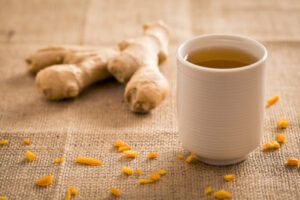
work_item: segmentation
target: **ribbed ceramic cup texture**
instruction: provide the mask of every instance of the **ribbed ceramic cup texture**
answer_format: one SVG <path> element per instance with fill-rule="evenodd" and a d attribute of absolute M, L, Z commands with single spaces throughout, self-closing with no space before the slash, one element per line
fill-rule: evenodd
<path fill-rule="evenodd" d="M 247 158 L 247 155 L 255 149 L 259 145 L 263 132 L 263 121 L 265 109 L 264 97 L 265 89 L 265 63 L 267 56 L 267 50 L 263 45 L 256 41 L 246 37 L 234 35 L 221 35 L 209 35 L 199 36 L 189 40 L 180 45 L 177 52 L 177 94 L 178 126 L 179 134 L 184 148 L 194 153 L 196 157 L 206 163 L 216 165 L 227 165 L 240 162 Z M 240 49 L 249 53 L 257 58 L 256 62 L 249 65 L 237 68 L 218 69 L 199 66 L 189 62 L 185 59 L 190 52 L 203 48 L 218 47 L 231 47 Z"/>

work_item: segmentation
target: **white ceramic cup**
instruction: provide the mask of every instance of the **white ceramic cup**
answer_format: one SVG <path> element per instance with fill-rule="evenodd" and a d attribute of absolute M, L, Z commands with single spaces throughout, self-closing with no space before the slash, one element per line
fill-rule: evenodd
<path fill-rule="evenodd" d="M 234 35 L 226 35 L 214 34 L 195 37 L 181 44 L 177 52 L 177 98 L 178 120 L 178 131 L 184 148 L 194 153 L 197 158 L 208 164 L 217 165 L 227 165 L 237 163 L 243 161 L 259 144 L 263 133 L 264 103 L 265 81 L 265 63 L 267 56 L 267 50 L 262 44 L 250 38 Z M 235 68 L 218 69 L 199 66 L 187 61 L 186 58 L 189 53 L 198 49 L 217 46 L 226 47 L 232 47 L 240 49 L 249 53 L 257 58 L 256 62 L 246 66 Z"/>

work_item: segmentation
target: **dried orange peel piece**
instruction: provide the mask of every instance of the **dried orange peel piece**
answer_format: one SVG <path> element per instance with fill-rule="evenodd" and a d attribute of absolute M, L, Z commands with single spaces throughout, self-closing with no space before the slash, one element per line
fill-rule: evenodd
<path fill-rule="evenodd" d="M 277 133 L 279 134 L 276 134 L 276 138 L 279 143 L 284 143 L 286 139 L 285 135 L 281 134 Z"/>
<path fill-rule="evenodd" d="M 63 157 L 60 158 L 60 163 L 63 163 L 65 158 Z"/>
<path fill-rule="evenodd" d="M 266 143 L 263 148 L 265 149 L 263 150 L 270 150 L 279 149 L 280 148 L 280 144 L 276 141 L 273 141 Z"/>
<path fill-rule="evenodd" d="M 49 185 L 52 181 L 52 177 L 53 178 L 50 174 L 49 176 L 46 176 L 41 178 L 36 181 L 36 185 L 43 187 L 45 187 Z"/>
<path fill-rule="evenodd" d="M 272 105 L 273 104 L 278 101 L 279 97 L 278 95 L 275 95 L 273 96 L 267 100 L 267 104 L 266 107 L 268 107 Z"/>
<path fill-rule="evenodd" d="M 31 139 L 27 138 L 23 140 L 23 143 L 26 144 L 30 144 L 30 140 Z"/>
<path fill-rule="evenodd" d="M 151 173 L 149 177 L 151 180 L 156 181 L 160 179 L 160 175 L 158 174 Z"/>
<path fill-rule="evenodd" d="M 291 166 L 295 166 L 299 165 L 299 160 L 295 158 L 291 157 L 286 160 L 286 165 Z"/>
<path fill-rule="evenodd" d="M 224 180 L 228 182 L 234 179 L 235 177 L 235 175 L 233 174 L 227 174 L 229 175 L 225 175 L 223 176 Z"/>
<path fill-rule="evenodd" d="M 72 186 L 67 189 L 71 192 L 72 195 L 76 195 L 78 192 L 76 188 L 74 187 L 76 186 Z"/>
<path fill-rule="evenodd" d="M 212 189 L 211 186 L 207 186 L 209 187 L 205 188 L 204 192 L 206 195 L 211 194 Z"/>
<path fill-rule="evenodd" d="M 35 154 L 29 151 L 27 151 L 25 155 L 26 159 L 31 162 L 36 159 L 34 158 L 36 157 Z"/>
<path fill-rule="evenodd" d="M 151 180 L 147 179 L 139 179 L 139 183 L 142 184 L 152 183 L 155 181 L 153 180 L 149 179 Z"/>
<path fill-rule="evenodd" d="M 137 152 L 135 151 L 123 151 L 124 155 L 129 158 L 136 158 L 137 154 Z"/>
<path fill-rule="evenodd" d="M 166 171 L 162 169 L 159 169 L 157 173 L 157 174 L 161 175 L 165 175 L 166 173 Z"/>
<path fill-rule="evenodd" d="M 75 187 L 76 186 L 72 186 L 68 188 L 66 192 L 65 200 L 70 200 L 71 199 L 71 195 L 76 195 L 78 193 Z"/>
<path fill-rule="evenodd" d="M 0 200 L 7 200 L 7 197 L 1 196 L 0 195 Z"/>
<path fill-rule="evenodd" d="M 71 200 L 71 192 L 67 189 L 66 193 L 65 200 Z"/>
<path fill-rule="evenodd" d="M 113 187 L 112 187 L 110 191 L 112 195 L 113 194 L 115 196 L 119 196 L 120 194 L 120 192 L 117 188 Z"/>
<path fill-rule="evenodd" d="M 115 142 L 114 143 L 114 147 L 118 147 L 118 151 L 121 152 L 125 150 L 130 150 L 131 148 L 128 144 L 120 140 L 119 140 Z"/>
<path fill-rule="evenodd" d="M 135 170 L 136 175 L 137 174 L 141 174 L 142 172 L 142 170 L 138 169 L 139 170 Z"/>
<path fill-rule="evenodd" d="M 182 159 L 183 157 L 183 155 L 179 154 L 177 156 L 178 159 Z"/>
<path fill-rule="evenodd" d="M 115 147 L 128 146 L 125 142 L 119 140 L 115 142 L 114 141 L 114 145 Z"/>
<path fill-rule="evenodd" d="M 133 170 L 132 169 L 125 166 L 123 168 L 122 166 L 122 171 L 124 174 L 131 175 L 133 174 Z"/>
<path fill-rule="evenodd" d="M 0 145 L 3 145 L 8 143 L 8 140 L 3 139 L 1 140 L 0 141 Z"/>
<path fill-rule="evenodd" d="M 54 160 L 54 163 L 58 163 L 59 161 L 58 157 L 57 159 L 56 157 Z"/>
<path fill-rule="evenodd" d="M 118 151 L 121 152 L 126 150 L 130 150 L 132 148 L 129 146 L 122 146 L 118 148 Z"/>
<path fill-rule="evenodd" d="M 158 153 L 159 152 L 149 152 L 148 157 L 149 159 L 153 159 L 157 157 Z"/>
<path fill-rule="evenodd" d="M 194 156 L 194 153 L 192 153 L 186 158 L 185 162 L 189 163 L 193 160 Z"/>
<path fill-rule="evenodd" d="M 228 192 L 224 190 L 220 190 L 216 192 L 212 195 L 216 198 L 219 199 L 225 199 L 232 198 L 232 195 Z"/>
<path fill-rule="evenodd" d="M 288 120 L 284 117 L 282 117 L 277 123 L 277 127 L 283 129 L 287 128 L 288 124 L 289 126 L 289 121 L 286 121 Z"/>
<path fill-rule="evenodd" d="M 87 165 L 98 166 L 103 164 L 98 160 L 90 158 L 80 157 L 79 156 L 76 160 L 77 163 L 85 164 Z"/>

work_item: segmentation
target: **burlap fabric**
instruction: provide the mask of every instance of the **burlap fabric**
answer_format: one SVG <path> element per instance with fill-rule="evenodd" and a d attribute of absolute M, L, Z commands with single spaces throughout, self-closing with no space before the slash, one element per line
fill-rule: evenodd
<path fill-rule="evenodd" d="M 73 199 L 113 199 L 108 190 L 115 185 L 121 192 L 119 199 L 213 199 L 213 196 L 206 196 L 203 191 L 206 186 L 212 186 L 213 190 L 225 189 L 232 193 L 234 199 L 300 199 L 300 169 L 285 167 L 285 159 L 292 156 L 300 159 L 300 114 L 300 1 L 296 0 L 276 1 L 272 0 L 261 0 L 241 1 L 237 0 L 187 1 L 172 0 L 142 1 L 116 0 L 110 1 L 52 0 L 44 1 L 0 0 L 0 139 L 9 139 L 9 144 L 0 147 L 0 196 L 6 196 L 10 199 L 63 199 L 67 187 L 75 185 L 79 192 Z M 267 76 L 267 97 L 277 93 L 280 97 L 280 101 L 266 111 L 264 138 L 260 147 L 255 150 L 246 161 L 237 165 L 222 167 L 209 166 L 197 161 L 190 164 L 176 158 L 177 153 L 188 155 L 178 139 L 176 104 L 176 65 L 175 52 L 180 43 L 193 36 L 208 33 L 230 33 L 246 35 L 256 39 L 265 44 L 269 52 Z M 50 44 L 62 44 L 104 46 L 115 44 L 123 38 L 135 36 L 140 33 L 141 23 L 163 18 L 169 24 L 172 30 L 169 60 L 160 68 L 170 82 L 170 92 L 167 99 L 157 108 L 147 115 L 138 115 L 131 113 L 123 99 L 124 86 L 112 79 L 95 85 L 84 91 L 77 99 L 58 102 L 51 102 L 44 99 L 36 90 L 33 77 L 27 73 L 23 59 L 29 52 Z M 276 123 L 281 116 L 285 116 L 292 124 L 283 132 L 287 137 L 287 142 L 279 150 L 272 152 L 262 152 L 262 143 L 274 140 L 277 132 Z M 124 140 L 138 152 L 138 156 L 135 160 L 126 159 L 112 147 L 113 142 L 118 139 Z M 155 172 L 160 168 L 166 169 L 167 174 L 154 184 L 138 185 L 138 178 L 146 178 L 151 172 Z M 77 156 L 82 156 L 96 158 L 103 162 L 102 166 L 85 166 L 74 163 Z M 46 188 L 37 187 L 34 183 L 36 179 L 51 174 L 54 178 L 52 184 Z M 134 175 L 128 177 L 121 173 L 122 165 L 145 171 L 140 176 Z M 37 158 L 32 164 L 23 159 L 27 150 L 36 153 Z M 221 176 L 232 172 L 237 176 L 233 182 L 225 183 Z M 148 151 L 158 151 L 158 158 L 151 161 L 147 160 Z M 53 164 L 53 158 L 65 156 L 64 164 Z M 31 142 L 29 146 L 22 144 L 24 138 L 30 138 Z"/>

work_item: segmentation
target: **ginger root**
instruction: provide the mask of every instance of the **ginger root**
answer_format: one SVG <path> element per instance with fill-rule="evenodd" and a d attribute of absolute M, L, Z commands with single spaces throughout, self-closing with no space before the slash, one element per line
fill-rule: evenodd
<path fill-rule="evenodd" d="M 68 46 L 52 46 L 41 49 L 29 55 L 26 59 L 28 72 L 37 73 L 36 80 L 36 85 L 39 91 L 47 98 L 51 100 L 58 100 L 76 97 L 86 87 L 98 81 L 106 79 L 112 75 L 120 82 L 127 83 L 124 95 L 126 101 L 129 105 L 130 109 L 135 112 L 145 113 L 158 106 L 166 97 L 168 93 L 169 87 L 167 79 L 163 76 L 159 70 L 158 65 L 166 60 L 168 53 L 169 31 L 167 27 L 163 22 L 159 20 L 143 26 L 143 35 L 139 37 L 122 41 L 118 44 L 119 49 L 108 49 L 102 50 Z"/>
<path fill-rule="evenodd" d="M 129 105 L 130 109 L 135 112 L 145 113 L 158 106 L 166 97 L 169 89 L 168 82 L 158 69 L 158 64 L 165 61 L 168 53 L 167 49 L 169 37 L 169 32 L 167 26 L 161 21 L 157 21 L 143 26 L 144 32 L 142 36 L 133 39 L 122 41 L 119 46 L 121 53 L 108 61 L 108 71 L 121 83 L 127 83 L 124 96 L 126 101 Z"/>
<path fill-rule="evenodd" d="M 98 51 L 91 49 L 73 46 L 50 46 L 48 47 L 42 48 L 32 53 L 25 58 L 25 62 L 27 63 L 27 70 L 32 73 L 34 74 L 43 69 L 49 66 L 59 64 L 68 63 L 73 63 L 71 64 L 78 63 L 79 62 L 73 62 L 75 61 L 69 58 L 77 57 L 78 53 L 86 56 L 88 54 L 94 54 Z"/>
<path fill-rule="evenodd" d="M 57 64 L 62 64 L 63 62 L 63 58 L 69 53 L 69 49 L 65 47 L 55 46 L 51 46 L 49 47 L 43 48 L 36 51 L 30 54 L 25 60 L 27 64 L 27 70 L 32 73 L 36 73 L 42 69 L 49 66 Z"/>
<path fill-rule="evenodd" d="M 119 82 L 124 83 L 128 82 L 130 78 L 139 68 L 147 66 L 152 68 L 156 68 L 158 64 L 166 60 L 168 52 L 167 48 L 168 44 L 169 36 L 169 32 L 167 26 L 161 20 L 154 22 L 150 23 L 143 26 L 143 35 L 137 38 L 124 40 L 118 44 L 121 51 L 121 53 L 115 57 L 109 60 L 108 67 L 109 72 L 116 78 Z"/>
<path fill-rule="evenodd" d="M 76 97 L 82 90 L 93 83 L 110 77 L 110 74 L 107 69 L 107 59 L 114 56 L 119 52 L 115 49 L 95 50 L 80 49 L 78 48 L 72 49 L 65 47 L 50 47 L 39 50 L 27 58 L 26 61 L 30 60 L 29 71 L 34 72 L 41 70 L 37 73 L 36 80 L 36 84 L 39 91 L 47 98 L 51 100 L 57 100 Z M 46 55 L 49 55 L 48 60 L 46 59 Z M 54 65 L 48 66 L 54 63 Z"/>
<path fill-rule="evenodd" d="M 144 113 L 148 112 L 159 105 L 166 97 L 168 93 L 169 87 L 168 82 L 164 76 L 160 72 L 158 68 L 143 67 L 137 71 L 132 77 L 126 86 L 124 95 L 125 99 L 129 106 L 132 111 L 140 113 Z"/>

